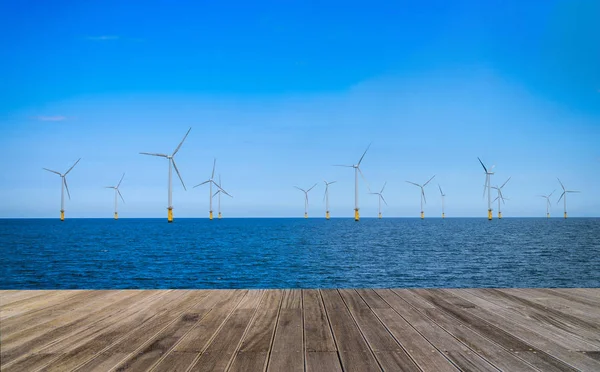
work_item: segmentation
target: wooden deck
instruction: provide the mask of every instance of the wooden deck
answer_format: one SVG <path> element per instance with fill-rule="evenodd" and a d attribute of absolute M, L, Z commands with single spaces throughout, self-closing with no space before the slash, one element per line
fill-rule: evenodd
<path fill-rule="evenodd" d="M 600 371 L 600 289 L 339 289 L 322 290 L 192 290 L 0 291 L 0 339 L 2 371 L 107 371 L 111 370 L 160 371 L 381 371 L 452 371 L 465 370 L 488 371 Z"/>

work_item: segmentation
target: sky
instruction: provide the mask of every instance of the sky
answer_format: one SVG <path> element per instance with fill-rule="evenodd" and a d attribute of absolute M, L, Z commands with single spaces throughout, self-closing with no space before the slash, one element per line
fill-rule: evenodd
<path fill-rule="evenodd" d="M 120 217 L 166 217 L 168 164 L 166 159 L 144 156 L 138 152 L 172 153 L 190 126 L 191 132 L 175 158 L 188 191 L 173 178 L 174 217 L 207 217 L 209 197 L 207 185 L 192 187 L 210 178 L 214 157 L 224 188 L 234 197 L 222 199 L 223 217 L 302 217 L 305 196 L 293 186 L 308 188 L 317 183 L 309 195 L 309 216 L 324 217 L 324 180 L 337 182 L 329 187 L 332 217 L 352 217 L 354 206 L 354 175 L 352 169 L 331 166 L 356 163 L 369 144 L 373 143 L 360 165 L 367 181 L 358 183 L 361 217 L 376 217 L 378 199 L 368 191 L 378 192 L 385 182 L 383 217 L 418 217 L 420 209 L 419 189 L 405 181 L 421 183 L 436 175 L 426 189 L 425 216 L 441 216 L 440 184 L 446 196 L 447 217 L 486 217 L 488 203 L 483 197 L 484 173 L 477 156 L 488 166 L 494 165 L 493 186 L 512 178 L 502 190 L 507 199 L 501 210 L 506 217 L 545 216 L 545 200 L 537 195 L 553 192 L 551 215 L 562 216 L 562 203 L 557 205 L 560 178 L 568 189 L 582 191 L 568 196 L 569 216 L 600 217 L 600 22 L 600 2 L 594 0 L 470 1 L 333 1 L 177 2 L 147 0 L 143 1 L 25 1 L 0 3 L 0 147 L 5 151 L 0 163 L 0 218 L 27 217 L 58 217 L 60 208 L 60 178 L 42 167 L 64 172 L 79 158 L 83 158 L 67 177 L 72 199 L 66 201 L 66 217 L 112 217 L 114 195 L 111 189 L 125 172 L 121 190 L 126 203 L 119 206 Z"/>

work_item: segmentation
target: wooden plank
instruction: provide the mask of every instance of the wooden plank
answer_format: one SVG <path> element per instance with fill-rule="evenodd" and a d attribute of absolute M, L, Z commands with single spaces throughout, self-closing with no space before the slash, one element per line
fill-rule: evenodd
<path fill-rule="evenodd" d="M 588 305 L 575 301 L 568 300 L 557 295 L 536 289 L 502 289 L 502 292 L 533 302 L 546 308 L 548 307 L 567 316 L 571 316 L 585 322 L 589 322 L 592 324 L 592 328 L 599 332 L 600 328 L 600 306 Z"/>
<path fill-rule="evenodd" d="M 344 371 L 363 371 L 380 370 L 380 367 L 348 310 L 338 291 L 332 289 L 330 290 L 320 290 L 324 305 L 332 328 L 334 339 L 337 345 L 342 365 Z"/>
<path fill-rule="evenodd" d="M 305 347 L 307 352 L 329 352 L 337 350 L 331 331 L 331 329 L 320 294 L 318 290 L 302 290 L 303 298 L 304 320 Z"/>
<path fill-rule="evenodd" d="M 252 371 L 261 372 L 265 370 L 267 360 L 268 356 L 268 352 L 247 352 L 239 351 L 236 355 L 233 361 L 231 367 L 227 370 L 230 372 L 250 372 Z"/>
<path fill-rule="evenodd" d="M 306 352 L 306 372 L 342 372 L 341 362 L 338 356 L 337 352 L 331 351 L 327 351 L 323 352 Z"/>
<path fill-rule="evenodd" d="M 1 326 L 0 331 L 5 332 L 6 330 L 5 326 L 13 323 L 10 320 L 14 320 L 17 316 L 21 316 L 29 313 L 33 311 L 41 311 L 62 303 L 67 302 L 72 298 L 81 295 L 85 295 L 87 291 L 77 290 L 71 290 L 67 291 L 49 291 L 44 295 L 37 296 L 21 300 L 5 306 L 0 312 L 2 314 L 0 326 Z"/>
<path fill-rule="evenodd" d="M 571 302 L 579 303 L 591 306 L 596 308 L 600 308 L 600 299 L 594 299 L 593 297 L 582 295 L 578 293 L 571 289 L 566 289 L 551 288 L 553 289 L 545 288 L 540 288 L 539 290 L 546 293 L 563 298 Z"/>
<path fill-rule="evenodd" d="M 274 339 L 270 356 L 268 363 L 268 371 L 304 371 L 304 366 L 303 328 L 302 309 L 298 308 L 283 308 L 284 303 L 282 300 L 282 305 L 277 322 Z M 284 294 L 284 300 L 287 295 Z"/>
<path fill-rule="evenodd" d="M 302 309 L 301 289 L 285 289 L 283 294 L 283 298 L 281 306 L 282 309 Z"/>

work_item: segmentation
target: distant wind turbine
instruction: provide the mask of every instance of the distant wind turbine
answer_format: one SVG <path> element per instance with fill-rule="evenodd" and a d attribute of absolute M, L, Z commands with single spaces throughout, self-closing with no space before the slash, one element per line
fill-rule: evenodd
<path fill-rule="evenodd" d="M 430 178 L 427 182 L 422 185 L 410 181 L 406 181 L 406 182 L 414 185 L 420 188 L 421 190 L 421 211 L 420 215 L 421 219 L 424 219 L 424 214 L 423 205 L 424 201 L 426 205 L 426 199 L 424 191 L 424 187 L 436 176 L 434 174 L 434 176 Z"/>
<path fill-rule="evenodd" d="M 329 185 L 338 182 L 336 181 L 329 182 L 325 181 L 324 182 L 326 186 L 325 190 L 324 197 L 326 204 L 326 220 L 328 220 L 330 219 L 329 200 L 329 196 L 328 189 Z"/>
<path fill-rule="evenodd" d="M 219 181 L 218 186 L 219 184 L 219 189 L 213 196 L 213 197 L 217 195 L 218 195 L 218 219 L 220 219 L 222 218 L 221 209 L 221 195 L 222 191 L 220 187 L 221 187 L 222 183 L 221 180 L 221 176 L 219 173 Z M 229 194 L 225 194 L 227 195 L 232 198 L 233 198 L 233 196 Z"/>
<path fill-rule="evenodd" d="M 445 219 L 445 196 L 446 196 L 443 192 L 441 187 L 438 183 L 438 185 L 442 200 L 442 219 Z"/>
<path fill-rule="evenodd" d="M 556 190 L 553 191 L 553 192 L 548 195 L 539 195 L 537 196 L 542 197 L 546 199 L 546 204 L 547 210 L 546 217 L 549 218 L 550 218 L 550 215 L 549 210 L 551 206 L 550 198 Z"/>
<path fill-rule="evenodd" d="M 387 181 L 386 181 L 383 186 L 380 192 L 378 193 L 374 193 L 372 192 L 369 194 L 378 195 L 379 204 L 378 214 L 378 218 L 380 219 L 382 218 L 381 207 L 381 201 L 383 200 L 386 205 L 388 205 L 384 198 L 382 194 L 384 190 L 387 183 Z"/>
<path fill-rule="evenodd" d="M 121 197 L 121 198 L 124 204 L 125 202 L 120 192 L 119 187 L 124 177 L 125 173 L 124 172 L 120 180 L 117 185 L 118 186 L 108 186 L 105 188 L 110 188 L 115 190 L 115 193 L 114 198 L 115 196 L 114 205 L 114 219 L 117 220 L 118 218 L 118 200 L 117 195 Z"/>
<path fill-rule="evenodd" d="M 66 179 L 66 175 L 74 168 L 81 159 L 80 157 L 63 175 L 59 172 L 45 168 L 42 168 L 45 170 L 56 174 L 60 176 L 61 178 L 61 201 L 60 220 L 64 222 L 64 193 L 65 187 L 70 201 L 70 194 L 67 183 Z"/>
<path fill-rule="evenodd" d="M 349 167 L 354 168 L 355 172 L 355 207 L 354 212 L 355 210 L 354 216 L 355 222 L 360 220 L 359 208 L 358 203 L 358 175 L 359 173 L 367 185 L 367 188 L 370 190 L 368 183 L 361 170 L 360 165 L 365 155 L 370 148 L 371 144 L 369 145 L 359 160 L 357 164 L 353 165 L 336 165 L 334 166 Z"/>
<path fill-rule="evenodd" d="M 492 171 L 495 166 L 494 164 L 489 170 L 488 170 L 483 163 L 479 157 L 477 158 L 484 169 L 486 175 L 486 179 L 484 187 L 484 191 L 483 196 L 485 196 L 487 190 L 488 198 L 488 220 L 492 220 L 492 211 L 491 202 L 492 204 L 491 197 L 491 183 L 490 176 L 494 174 Z"/>
<path fill-rule="evenodd" d="M 188 135 L 191 130 L 191 126 L 184 137 L 175 150 L 171 155 L 162 154 L 158 153 L 152 153 L 140 152 L 140 154 L 154 156 L 163 157 L 168 159 L 169 164 L 168 187 L 168 222 L 171 223 L 173 222 L 173 217 L 172 194 L 172 168 L 174 168 L 183 186 L 184 190 L 186 190 L 186 188 L 175 162 L 174 157 L 181 147 Z"/>
<path fill-rule="evenodd" d="M 310 192 L 317 184 L 315 183 L 314 185 L 307 190 L 305 190 L 296 186 L 294 186 L 295 188 L 304 192 L 305 196 L 305 207 L 304 218 L 308 218 L 308 192 Z"/>
<path fill-rule="evenodd" d="M 564 217 L 566 220 L 567 216 L 566 197 L 566 194 L 571 193 L 578 193 L 581 191 L 566 190 L 560 179 L 557 178 L 563 190 L 563 192 L 558 200 L 557 205 L 559 201 L 560 202 L 561 199 L 564 199 Z"/>
<path fill-rule="evenodd" d="M 499 202 L 505 203 L 505 200 L 509 200 L 508 199 L 503 197 L 502 190 L 502 189 L 508 182 L 511 178 L 512 177 L 509 177 L 502 186 L 498 187 L 499 186 L 493 187 L 492 188 L 496 190 L 497 190 L 498 195 L 494 200 L 494 201 L 498 200 L 498 218 L 502 220 L 501 203 Z"/>
<path fill-rule="evenodd" d="M 216 158 L 215 158 L 213 163 L 213 167 L 210 179 L 199 184 L 194 186 L 194 188 L 209 183 L 209 219 L 212 220 L 213 218 L 212 201 L 213 195 L 212 190 L 212 186 L 213 184 L 221 191 L 225 194 L 231 196 L 226 191 L 221 188 L 221 186 L 214 181 L 214 176 L 216 164 Z"/>

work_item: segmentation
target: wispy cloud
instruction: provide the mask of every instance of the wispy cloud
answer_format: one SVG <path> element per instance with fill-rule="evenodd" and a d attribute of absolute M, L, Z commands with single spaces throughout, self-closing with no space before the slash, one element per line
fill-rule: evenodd
<path fill-rule="evenodd" d="M 45 116 L 41 115 L 34 117 L 39 121 L 44 121 L 55 122 L 68 120 L 66 116 L 59 115 L 49 116 Z"/>
<path fill-rule="evenodd" d="M 119 36 L 115 35 L 101 35 L 99 36 L 87 36 L 86 38 L 87 40 L 100 41 L 116 40 L 120 38 Z"/>

